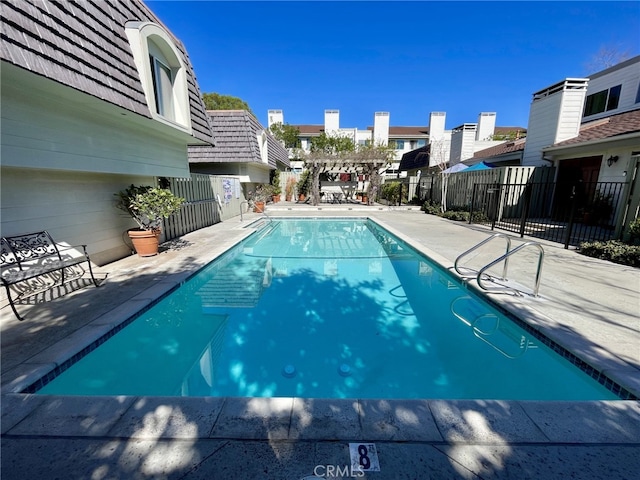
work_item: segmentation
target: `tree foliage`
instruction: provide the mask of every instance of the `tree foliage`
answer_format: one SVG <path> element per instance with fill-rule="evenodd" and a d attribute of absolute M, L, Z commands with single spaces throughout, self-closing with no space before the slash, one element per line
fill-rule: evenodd
<path fill-rule="evenodd" d="M 285 148 L 298 148 L 301 146 L 299 137 L 300 131 L 298 127 L 293 126 L 289 124 L 284 124 L 279 122 L 271 125 L 270 130 L 274 137 L 283 144 Z"/>
<path fill-rule="evenodd" d="M 313 137 L 311 140 L 311 144 L 310 148 L 311 152 L 316 152 L 331 155 L 338 154 L 344 152 L 355 152 L 356 147 L 352 139 L 348 137 L 339 135 L 334 136 L 332 135 L 327 135 L 326 132 L 322 132 L 318 137 Z"/>
<path fill-rule="evenodd" d="M 324 133 L 317 137 L 313 138 L 310 152 L 299 151 L 298 155 L 303 161 L 310 174 L 310 191 L 313 205 L 318 205 L 320 198 L 320 173 L 339 170 L 354 171 L 366 176 L 369 180 L 368 193 L 370 199 L 375 198 L 380 188 L 382 178 L 380 172 L 385 170 L 394 157 L 394 150 L 384 145 L 360 145 L 356 146 L 350 138 L 339 136 L 329 136 Z"/>
<path fill-rule="evenodd" d="M 246 110 L 253 114 L 253 113 L 248 104 L 240 98 L 228 95 L 223 95 L 216 93 L 204 93 L 202 97 L 206 110 Z"/>

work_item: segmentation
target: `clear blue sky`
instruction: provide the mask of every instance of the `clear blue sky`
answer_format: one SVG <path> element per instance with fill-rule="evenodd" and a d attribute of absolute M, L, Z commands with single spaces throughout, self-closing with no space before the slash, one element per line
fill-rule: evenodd
<path fill-rule="evenodd" d="M 588 66 L 603 46 L 633 56 L 640 54 L 640 2 L 523 2 L 515 1 L 493 2 L 364 2 L 279 2 L 147 0 L 147 5 L 185 45 L 195 69 L 201 91 L 233 95 L 246 101 L 263 125 L 267 125 L 267 109 L 283 109 L 286 124 L 323 124 L 325 109 L 340 109 L 340 126 L 363 128 L 372 125 L 375 111 L 390 111 L 390 125 L 428 126 L 430 111 L 446 111 L 448 130 L 465 122 L 476 122 L 479 112 L 497 112 L 497 126 L 527 126 L 531 94 L 567 77 L 582 77 L 594 72 Z"/>

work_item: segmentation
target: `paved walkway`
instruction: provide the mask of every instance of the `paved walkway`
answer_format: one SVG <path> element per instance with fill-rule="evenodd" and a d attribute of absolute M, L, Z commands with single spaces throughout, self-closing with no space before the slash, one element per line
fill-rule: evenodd
<path fill-rule="evenodd" d="M 359 478 L 392 479 L 443 478 L 617 478 L 635 478 L 640 470 L 640 404 L 636 401 L 590 402 L 546 402 L 407 400 L 361 400 L 113 397 L 66 397 L 14 394 L 176 285 L 214 257 L 251 232 L 246 226 L 258 216 L 250 214 L 195 232 L 169 244 L 158 256 L 145 259 L 133 256 L 98 269 L 106 280 L 101 288 L 86 287 L 49 302 L 21 307 L 28 320 L 17 322 L 8 308 L 1 309 L 2 413 L 2 478 L 71 478 L 298 479 L 315 474 L 322 478 L 357 478 L 360 471 L 347 471 L 351 457 L 348 444 L 367 445 L 374 442 L 381 469 Z M 492 293 L 492 299 L 634 393 L 640 396 L 640 270 L 584 257 L 555 244 L 543 242 L 546 255 L 539 299 Z M 413 210 L 371 207 L 333 206 L 309 207 L 284 204 L 268 208 L 270 215 L 369 215 L 449 269 L 459 254 L 493 233 L 484 228 L 451 222 Z M 510 264 L 510 280 L 524 289 L 531 288 L 536 255 L 533 250 Z M 470 266 L 478 266 L 505 247 L 495 240 L 489 249 L 469 258 Z"/>

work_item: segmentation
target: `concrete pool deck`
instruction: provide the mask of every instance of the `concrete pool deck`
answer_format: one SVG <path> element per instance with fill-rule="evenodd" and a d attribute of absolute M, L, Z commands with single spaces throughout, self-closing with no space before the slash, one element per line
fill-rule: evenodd
<path fill-rule="evenodd" d="M 640 468 L 640 403 L 636 401 L 550 402 L 446 400 L 374 400 L 112 397 L 68 397 L 29 395 L 17 393 L 167 291 L 251 232 L 245 226 L 260 216 L 248 214 L 187 235 L 171 243 L 155 258 L 128 257 L 98 269 L 105 281 L 101 288 L 86 287 L 49 302 L 19 307 L 28 319 L 19 323 L 6 306 L 1 311 L 2 409 L 2 478 L 167 478 L 300 479 L 313 474 L 325 478 L 585 478 L 635 478 Z M 636 395 L 640 395 L 640 270 L 582 256 L 557 244 L 540 241 L 546 253 L 539 299 L 492 293 L 491 299 Z M 448 269 L 459 254 L 495 233 L 486 228 L 447 221 L 412 209 L 323 205 L 316 207 L 281 204 L 268 207 L 267 213 L 274 216 L 370 216 Z M 350 465 L 349 443 L 376 444 L 381 471 L 365 473 L 344 470 Z M 525 288 L 531 285 L 537 253 L 532 250 L 510 264 L 510 278 Z M 498 240 L 469 259 L 472 266 L 481 265 L 505 248 Z M 514 246 L 524 241 L 514 236 Z"/>

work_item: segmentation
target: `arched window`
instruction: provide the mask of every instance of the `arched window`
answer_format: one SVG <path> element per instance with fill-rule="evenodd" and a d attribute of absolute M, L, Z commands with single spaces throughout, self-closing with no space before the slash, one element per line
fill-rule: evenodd
<path fill-rule="evenodd" d="M 153 118 L 162 122 L 167 123 L 191 133 L 191 124 L 186 69 L 180 52 L 173 42 L 172 38 L 163 28 L 156 24 L 148 22 L 127 22 L 126 31 L 145 94 L 148 106 Z"/>

